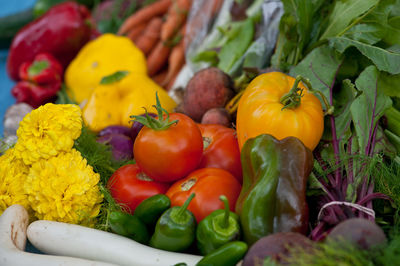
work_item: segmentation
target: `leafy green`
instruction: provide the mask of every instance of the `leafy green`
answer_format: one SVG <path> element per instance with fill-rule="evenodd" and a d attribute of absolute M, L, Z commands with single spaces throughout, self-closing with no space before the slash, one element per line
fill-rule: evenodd
<path fill-rule="evenodd" d="M 395 75 L 391 75 L 385 72 L 380 72 L 380 77 L 378 82 L 378 86 L 385 94 L 386 95 L 392 97 L 400 97 L 400 74 Z"/>
<path fill-rule="evenodd" d="M 330 95 L 329 90 L 334 83 L 336 76 L 336 74 L 339 69 L 341 65 L 343 60 L 343 56 L 342 56 L 329 46 L 325 45 L 315 49 L 295 67 L 290 70 L 290 75 L 294 76 L 301 75 L 309 79 L 314 90 L 318 90 L 322 92 L 328 99 Z"/>
<path fill-rule="evenodd" d="M 333 10 L 328 19 L 328 25 L 326 29 L 322 35 L 321 34 L 321 39 L 326 39 L 331 37 L 340 36 L 348 30 L 350 23 L 354 24 L 367 12 L 376 6 L 379 2 L 379 0 L 345 0 L 341 1 L 335 1 L 335 4 Z"/>
<path fill-rule="evenodd" d="M 70 98 L 67 93 L 67 88 L 65 84 L 63 84 L 61 88 L 57 93 L 57 100 L 54 102 L 57 104 L 78 104 Z"/>
<path fill-rule="evenodd" d="M 361 53 L 372 61 L 380 71 L 385 71 L 391 74 L 400 74 L 400 53 L 392 52 L 376 46 L 374 46 L 357 41 L 350 39 L 346 37 L 336 37 L 329 39 L 329 43 L 342 54 L 348 48 L 352 46 L 356 47 Z"/>
<path fill-rule="evenodd" d="M 104 200 L 101 207 L 99 216 L 97 218 L 96 228 L 103 230 L 109 230 L 108 222 L 108 214 L 112 211 L 122 209 L 114 200 L 106 188 L 107 181 L 110 177 L 117 169 L 126 164 L 133 163 L 133 161 L 126 161 L 118 162 L 113 160 L 111 151 L 109 146 L 96 142 L 96 134 L 88 129 L 87 127 L 83 127 L 80 137 L 75 141 L 74 148 L 79 151 L 86 160 L 88 164 L 92 166 L 94 171 L 100 175 L 99 187 L 104 196 Z"/>
<path fill-rule="evenodd" d="M 356 87 L 362 93 L 354 101 L 351 106 L 350 109 L 359 145 L 361 152 L 365 151 L 365 154 L 371 154 L 371 144 L 374 132 L 379 119 L 383 116 L 384 112 L 390 107 L 392 103 L 389 97 L 383 94 L 381 90 L 378 90 L 377 84 L 378 84 L 379 73 L 375 66 L 370 66 L 362 72 L 356 82 Z"/>
<path fill-rule="evenodd" d="M 254 35 L 254 25 L 253 20 L 250 18 L 242 22 L 236 22 L 241 24 L 240 25 L 235 36 L 228 41 L 221 49 L 219 55 L 219 59 L 218 68 L 229 74 L 231 69 L 235 63 L 244 53 L 252 42 Z"/>

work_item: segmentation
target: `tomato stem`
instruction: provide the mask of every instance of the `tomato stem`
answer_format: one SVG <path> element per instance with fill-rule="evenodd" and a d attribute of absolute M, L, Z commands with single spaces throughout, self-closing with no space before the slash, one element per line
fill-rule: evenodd
<path fill-rule="evenodd" d="M 178 123 L 178 120 L 169 121 L 170 116 L 169 115 L 168 111 L 163 108 L 159 100 L 157 92 L 156 93 L 156 105 L 152 105 L 157 111 L 158 114 L 157 119 L 152 117 L 148 114 L 146 107 L 145 109 L 145 117 L 138 115 L 134 115 L 129 117 L 135 119 L 130 121 L 136 121 L 144 125 L 145 126 L 154 130 L 164 130 L 168 129 L 171 125 Z M 164 112 L 166 115 L 166 117 L 163 116 Z"/>
<path fill-rule="evenodd" d="M 301 101 L 301 97 L 303 96 L 303 89 L 298 88 L 299 82 L 301 82 L 307 87 L 310 92 L 314 94 L 318 94 L 324 103 L 324 104 L 326 108 L 325 115 L 330 114 L 332 114 L 334 110 L 334 107 L 329 104 L 328 101 L 324 95 L 320 91 L 316 90 L 314 90 L 309 79 L 303 77 L 299 75 L 296 78 L 294 83 L 290 91 L 286 94 L 281 97 L 280 102 L 285 106 L 281 109 L 283 110 L 287 108 L 296 108 L 300 105 Z"/>

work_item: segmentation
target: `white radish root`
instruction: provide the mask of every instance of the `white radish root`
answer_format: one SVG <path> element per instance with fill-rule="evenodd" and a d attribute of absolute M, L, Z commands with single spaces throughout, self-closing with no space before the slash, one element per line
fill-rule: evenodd
<path fill-rule="evenodd" d="M 19 205 L 12 205 L 6 209 L 0 217 L 0 265 L 5 266 L 55 266 L 59 265 L 66 266 L 111 266 L 115 264 L 106 263 L 67 257 L 46 255 L 24 252 L 27 239 L 27 228 L 29 221 L 29 217 L 27 212 L 23 206 Z"/>
<path fill-rule="evenodd" d="M 72 256 L 88 259 L 95 259 L 120 265 L 141 266 L 174 265 L 178 263 L 184 262 L 188 265 L 194 265 L 203 257 L 193 255 L 166 251 L 157 249 L 143 245 L 128 238 L 107 232 L 76 225 L 50 221 L 39 220 L 30 224 L 27 231 L 28 238 L 33 245 L 40 250 L 48 254 Z"/>

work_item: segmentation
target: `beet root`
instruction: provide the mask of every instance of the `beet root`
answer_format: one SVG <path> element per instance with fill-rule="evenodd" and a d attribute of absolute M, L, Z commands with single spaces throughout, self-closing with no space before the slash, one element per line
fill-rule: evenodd
<path fill-rule="evenodd" d="M 313 250 L 313 242 L 309 239 L 303 235 L 299 233 L 289 232 L 282 232 L 269 235 L 260 239 L 251 246 L 245 257 L 243 261 L 243 266 L 250 266 L 263 265 L 264 260 L 269 257 L 270 257 L 272 261 L 283 264 L 287 261 L 284 259 L 290 256 L 289 249 L 298 246 L 299 248 Z"/>
<path fill-rule="evenodd" d="M 229 76 L 219 69 L 214 67 L 210 67 L 197 72 L 188 83 L 184 94 L 183 105 L 184 112 L 194 120 L 200 122 L 205 112 L 212 108 L 224 107 L 233 96 L 234 95 L 232 79 Z"/>
<path fill-rule="evenodd" d="M 376 245 L 380 245 L 385 243 L 387 239 L 382 229 L 372 221 L 366 219 L 360 218 L 353 218 L 344 221 L 340 223 L 332 229 L 328 236 L 329 239 L 342 240 L 347 241 L 356 245 L 362 249 L 368 249 Z"/>
<path fill-rule="evenodd" d="M 212 108 L 207 111 L 203 116 L 201 122 L 201 124 L 217 124 L 222 125 L 228 127 L 230 127 L 232 122 L 231 121 L 231 117 L 228 111 L 224 108 Z"/>

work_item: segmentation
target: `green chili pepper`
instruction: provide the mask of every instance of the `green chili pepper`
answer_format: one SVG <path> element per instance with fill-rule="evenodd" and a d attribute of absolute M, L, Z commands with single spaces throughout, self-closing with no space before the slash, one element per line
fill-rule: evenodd
<path fill-rule="evenodd" d="M 240 241 L 233 241 L 227 243 L 215 250 L 210 253 L 201 259 L 195 266 L 235 266 L 245 255 L 248 249 L 248 245 L 244 242 Z"/>
<path fill-rule="evenodd" d="M 243 168 L 243 184 L 242 189 L 237 201 L 235 210 L 239 215 L 243 233 L 244 239 L 248 244 L 252 244 L 262 237 L 277 232 L 297 232 L 305 234 L 307 232 L 308 218 L 308 206 L 306 200 L 306 192 L 307 180 L 313 166 L 313 159 L 312 152 L 304 146 L 300 140 L 294 137 L 289 137 L 282 140 L 277 140 L 272 135 L 263 134 L 254 138 L 247 140 L 241 150 L 241 160 Z"/>
<path fill-rule="evenodd" d="M 193 242 L 195 238 L 196 220 L 193 214 L 187 208 L 190 202 L 196 194 L 192 193 L 186 201 L 183 206 L 179 207 L 177 206 L 169 209 L 163 213 L 157 222 L 154 233 L 150 241 L 150 246 L 161 249 L 171 251 L 177 251 L 175 252 L 183 251 L 190 247 Z"/>
<path fill-rule="evenodd" d="M 239 216 L 231 211 L 230 213 L 229 203 L 225 195 L 220 196 L 220 200 L 224 202 L 225 208 L 224 210 L 220 209 L 214 211 L 200 222 L 197 228 L 196 234 L 197 240 L 197 244 L 201 254 L 206 255 L 223 245 L 231 241 L 238 239 L 240 235 Z"/>
<path fill-rule="evenodd" d="M 110 213 L 109 217 L 109 221 L 110 225 L 112 231 L 118 234 L 132 239 L 140 243 L 144 244 L 148 243 L 150 237 L 148 231 L 146 227 L 136 216 L 126 213 L 115 211 Z"/>
<path fill-rule="evenodd" d="M 134 214 L 136 216 L 145 224 L 150 228 L 154 228 L 157 222 L 157 221 L 164 211 L 166 211 L 170 206 L 171 202 L 169 198 L 164 194 L 157 194 L 146 199 L 141 202 L 135 209 Z"/>

